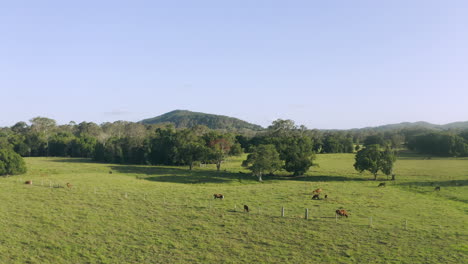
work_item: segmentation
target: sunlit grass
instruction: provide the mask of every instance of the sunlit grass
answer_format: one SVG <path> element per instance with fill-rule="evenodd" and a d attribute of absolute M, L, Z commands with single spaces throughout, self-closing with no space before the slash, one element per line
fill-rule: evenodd
<path fill-rule="evenodd" d="M 397 160 L 395 171 L 397 182 L 388 181 L 385 189 L 376 186 L 387 177 L 380 175 L 377 182 L 370 180 L 371 174 L 360 174 L 353 169 L 354 154 L 329 154 L 317 156 L 318 167 L 314 167 L 305 177 L 289 177 L 283 172 L 280 176 L 264 177 L 265 183 L 259 183 L 240 166 L 243 157 L 232 158 L 217 172 L 213 164 L 190 171 L 185 167 L 118 165 L 96 163 L 83 159 L 47 158 L 27 158 L 28 174 L 0 179 L 0 263 L 185 263 L 189 262 L 206 263 L 224 262 L 231 263 L 441 263 L 462 263 L 467 256 L 468 245 L 466 228 L 468 207 L 468 159 L 436 159 L 426 160 L 416 157 Z M 327 200 L 311 200 L 311 190 L 321 187 L 328 196 Z M 350 218 L 335 218 L 334 211 L 340 207 L 351 212 Z M 213 200 L 213 193 L 224 193 L 225 200 Z M 251 213 L 241 212 L 244 204 L 250 207 Z M 305 208 L 309 208 L 309 220 L 304 219 Z M 33 186 L 24 185 L 24 180 L 33 180 Z M 281 207 L 285 207 L 285 217 L 281 217 Z M 434 191 L 434 186 L 441 186 L 441 192 Z M 74 184 L 70 190 L 66 183 Z"/>

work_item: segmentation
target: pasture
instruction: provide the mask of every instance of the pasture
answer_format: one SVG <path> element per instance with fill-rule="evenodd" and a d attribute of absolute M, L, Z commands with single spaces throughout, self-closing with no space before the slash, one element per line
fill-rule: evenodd
<path fill-rule="evenodd" d="M 184 167 L 122 165 L 95 163 L 86 159 L 48 158 L 27 158 L 28 174 L 0 179 L 0 263 L 255 263 L 462 263 L 468 256 L 468 185 L 468 159 L 433 158 L 429 160 L 416 156 L 401 156 L 395 164 L 396 181 L 386 181 L 384 176 L 379 176 L 377 181 L 370 180 L 371 174 L 360 174 L 353 169 L 354 154 L 323 154 L 317 156 L 318 167 L 314 167 L 303 177 L 266 176 L 261 184 L 239 165 L 244 157 L 232 158 L 221 166 L 222 172 L 216 172 L 215 166 L 198 167 L 191 171 Z M 312 200 L 312 191 L 320 187 L 328 199 Z M 346 209 L 350 214 L 349 218 L 335 216 L 336 209 Z M 225 199 L 214 199 L 213 194 L 223 194 Z M 243 205 L 248 205 L 250 213 L 243 212 Z M 309 208 L 309 219 L 305 219 L 305 208 Z M 386 187 L 377 187 L 379 183 L 385 181 Z M 32 185 L 23 184 L 27 180 L 32 180 Z M 433 191 L 436 186 L 441 186 L 441 191 Z M 281 207 L 286 215 L 281 217 Z"/>

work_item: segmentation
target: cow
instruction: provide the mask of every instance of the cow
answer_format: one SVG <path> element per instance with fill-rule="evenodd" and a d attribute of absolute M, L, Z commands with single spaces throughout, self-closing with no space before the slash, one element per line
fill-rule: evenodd
<path fill-rule="evenodd" d="M 27 180 L 29 181 L 25 181 L 25 184 L 30 185 L 32 185 L 32 180 Z"/>
<path fill-rule="evenodd" d="M 320 198 L 319 199 L 319 194 L 314 194 L 312 198 L 312 199 L 316 199 L 319 200 Z"/>
<path fill-rule="evenodd" d="M 110 174 L 114 173 L 110 170 L 109 173 Z"/>
<path fill-rule="evenodd" d="M 244 212 L 249 212 L 249 207 L 246 205 L 244 205 Z"/>
<path fill-rule="evenodd" d="M 323 189 L 319 188 L 315 190 L 311 193 L 315 194 L 319 194 L 323 191 L 321 190 Z"/>
<path fill-rule="evenodd" d="M 72 188 L 73 185 L 69 183 L 68 183 L 66 185 L 68 188 Z"/>
<path fill-rule="evenodd" d="M 440 188 L 442 187 L 438 186 L 436 187 L 435 187 L 434 191 L 439 191 L 442 189 Z"/>
<path fill-rule="evenodd" d="M 378 187 L 386 187 L 386 183 L 384 182 L 380 183 L 379 183 Z"/>
<path fill-rule="evenodd" d="M 349 214 L 346 210 L 342 209 L 340 210 L 336 210 L 336 214 L 341 216 L 345 216 L 347 218 Z"/>
<path fill-rule="evenodd" d="M 324 199 L 327 199 L 328 197 L 328 195 L 326 195 L 325 194 Z"/>
<path fill-rule="evenodd" d="M 220 199 L 223 199 L 224 197 L 224 195 L 220 194 L 215 194 L 213 195 L 214 199 L 218 199 L 216 198 Z"/>

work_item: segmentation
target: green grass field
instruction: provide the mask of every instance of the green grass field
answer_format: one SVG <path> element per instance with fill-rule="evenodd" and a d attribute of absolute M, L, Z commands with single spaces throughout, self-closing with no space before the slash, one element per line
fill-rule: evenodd
<path fill-rule="evenodd" d="M 313 167 L 306 176 L 293 178 L 283 176 L 265 177 L 263 183 L 256 182 L 240 165 L 242 157 L 234 158 L 223 164 L 221 173 L 216 172 L 214 165 L 188 171 L 186 167 L 166 167 L 102 164 L 83 159 L 51 158 L 27 158 L 28 174 L 0 179 L 0 263 L 268 263 L 465 263 L 468 256 L 468 205 L 468 159 L 433 158 L 429 160 L 416 156 L 401 156 L 395 165 L 396 181 L 388 181 L 385 189 L 376 186 L 387 178 L 381 175 L 376 183 L 370 174 L 359 174 L 353 169 L 354 154 L 326 154 L 317 156 L 318 167 Z M 329 198 L 325 200 L 311 200 L 312 190 L 322 188 Z M 349 218 L 335 218 L 335 209 L 347 209 L 351 214 Z M 224 193 L 225 200 L 213 199 L 213 193 Z M 241 210 L 244 203 L 250 207 L 251 213 L 245 213 Z M 304 219 L 305 208 L 309 208 L 309 220 Z M 23 184 L 27 180 L 33 180 L 33 186 Z M 281 217 L 281 207 L 285 207 L 285 217 Z M 434 191 L 435 186 L 441 186 L 441 192 Z M 74 184 L 70 190 L 66 183 Z"/>

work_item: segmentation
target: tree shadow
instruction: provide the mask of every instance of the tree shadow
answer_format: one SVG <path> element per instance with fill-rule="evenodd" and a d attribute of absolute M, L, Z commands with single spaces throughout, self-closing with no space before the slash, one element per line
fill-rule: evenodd
<path fill-rule="evenodd" d="M 468 180 L 451 180 L 449 181 L 435 181 L 415 182 L 407 182 L 401 183 L 398 185 L 405 186 L 409 186 L 428 187 L 458 187 L 467 186 L 468 184 Z"/>
<path fill-rule="evenodd" d="M 216 183 L 223 183 L 239 181 L 253 181 L 254 179 L 248 175 L 222 171 L 196 170 L 191 171 L 183 168 L 159 167 L 153 167 L 133 165 L 110 166 L 113 171 L 126 174 L 137 174 L 142 176 L 137 176 L 138 179 L 160 182 L 185 183 L 193 184 Z"/>
<path fill-rule="evenodd" d="M 324 175 L 305 175 L 301 176 L 271 176 L 265 179 L 279 180 L 298 181 L 315 182 L 336 181 L 369 181 L 369 179 L 358 177 L 335 176 Z"/>
<path fill-rule="evenodd" d="M 468 200 L 457 197 L 450 193 L 446 192 L 445 188 L 452 187 L 462 187 L 468 185 L 468 180 L 452 180 L 448 181 L 439 181 L 417 182 L 407 182 L 399 184 L 401 186 L 410 187 L 408 188 L 415 187 L 423 187 L 421 188 L 412 188 L 411 190 L 419 193 L 426 194 L 432 193 L 436 194 L 441 194 L 447 199 L 459 202 L 468 203 Z M 437 189 L 435 188 L 440 187 Z"/>
<path fill-rule="evenodd" d="M 90 158 L 65 158 L 51 157 L 47 157 L 51 160 L 50 161 L 56 162 L 69 163 L 95 163 L 108 164 L 106 163 L 98 162 L 93 160 Z"/>

